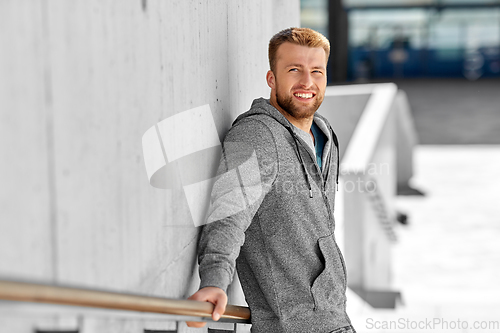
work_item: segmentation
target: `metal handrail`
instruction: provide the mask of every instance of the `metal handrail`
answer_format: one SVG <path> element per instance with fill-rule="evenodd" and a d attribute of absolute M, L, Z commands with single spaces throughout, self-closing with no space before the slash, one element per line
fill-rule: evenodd
<path fill-rule="evenodd" d="M 163 298 L 94 290 L 15 281 L 0 280 L 0 300 L 31 302 L 42 303 L 99 308 L 119 310 L 124 310 L 144 312 L 184 316 L 197 317 L 210 321 L 214 307 L 212 303 L 189 300 L 183 300 Z M 227 305 L 224 313 L 221 317 L 221 321 L 225 322 L 242 323 L 250 323 L 250 310 L 246 307 L 231 305 Z"/>

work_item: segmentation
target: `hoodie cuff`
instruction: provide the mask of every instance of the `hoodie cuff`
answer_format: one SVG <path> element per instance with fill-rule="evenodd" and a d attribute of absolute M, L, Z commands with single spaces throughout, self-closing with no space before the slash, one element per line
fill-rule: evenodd
<path fill-rule="evenodd" d="M 200 284 L 200 289 L 206 287 L 217 287 L 227 292 L 227 289 L 232 280 L 232 276 L 225 269 L 221 268 L 210 268 L 200 272 L 201 283 Z"/>

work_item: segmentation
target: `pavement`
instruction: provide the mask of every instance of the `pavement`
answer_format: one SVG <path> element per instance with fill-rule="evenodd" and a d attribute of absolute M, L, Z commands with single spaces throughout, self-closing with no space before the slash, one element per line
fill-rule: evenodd
<path fill-rule="evenodd" d="M 402 291 L 403 303 L 394 310 L 375 310 L 363 304 L 350 295 L 353 302 L 349 310 L 358 332 L 500 332 L 500 285 L 497 280 L 500 275 L 500 205 L 498 201 L 500 185 L 500 146 L 418 146 L 415 151 L 416 174 L 411 184 L 426 194 L 422 196 L 400 196 L 397 200 L 397 208 L 409 214 L 409 224 L 397 228 L 399 240 L 393 249 L 393 288 Z M 441 320 L 457 325 L 458 321 L 467 322 L 455 330 L 441 325 L 422 326 L 415 330 L 409 325 Z M 381 324 L 392 321 L 406 323 L 393 329 L 375 329 L 375 320 Z M 489 326 L 482 329 L 473 329 L 476 322 Z"/>
<path fill-rule="evenodd" d="M 424 196 L 399 196 L 396 201 L 397 209 L 409 214 L 409 225 L 398 225 L 397 231 L 399 240 L 393 248 L 393 288 L 402 292 L 402 303 L 395 309 L 374 309 L 363 303 L 352 293 L 348 292 L 348 312 L 358 332 L 500 332 L 500 222 L 500 126 L 500 99 L 499 80 L 476 82 L 460 82 L 456 80 L 416 80 L 397 85 L 408 93 L 421 143 L 414 151 L 415 174 L 411 185 L 423 192 Z M 471 84 L 477 84 L 480 92 L 471 89 Z"/>

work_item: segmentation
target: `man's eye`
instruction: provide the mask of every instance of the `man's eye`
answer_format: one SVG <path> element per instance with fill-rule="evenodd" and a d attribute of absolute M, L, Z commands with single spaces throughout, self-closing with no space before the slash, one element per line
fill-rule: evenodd
<path fill-rule="evenodd" d="M 296 68 L 292 68 L 288 71 L 293 72 L 295 72 L 299 70 Z"/>

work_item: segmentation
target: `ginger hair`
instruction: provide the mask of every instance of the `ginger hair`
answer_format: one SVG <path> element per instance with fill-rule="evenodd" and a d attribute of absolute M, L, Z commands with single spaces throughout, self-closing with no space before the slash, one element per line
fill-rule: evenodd
<path fill-rule="evenodd" d="M 330 44 L 327 38 L 318 32 L 308 28 L 296 28 L 292 27 L 292 28 L 285 29 L 279 32 L 272 37 L 269 43 L 268 53 L 270 68 L 273 73 L 275 68 L 277 59 L 276 58 L 277 51 L 280 45 L 286 42 L 289 42 L 298 45 L 312 47 L 320 47 L 324 49 L 326 55 L 326 59 L 328 59 L 330 52 Z"/>

